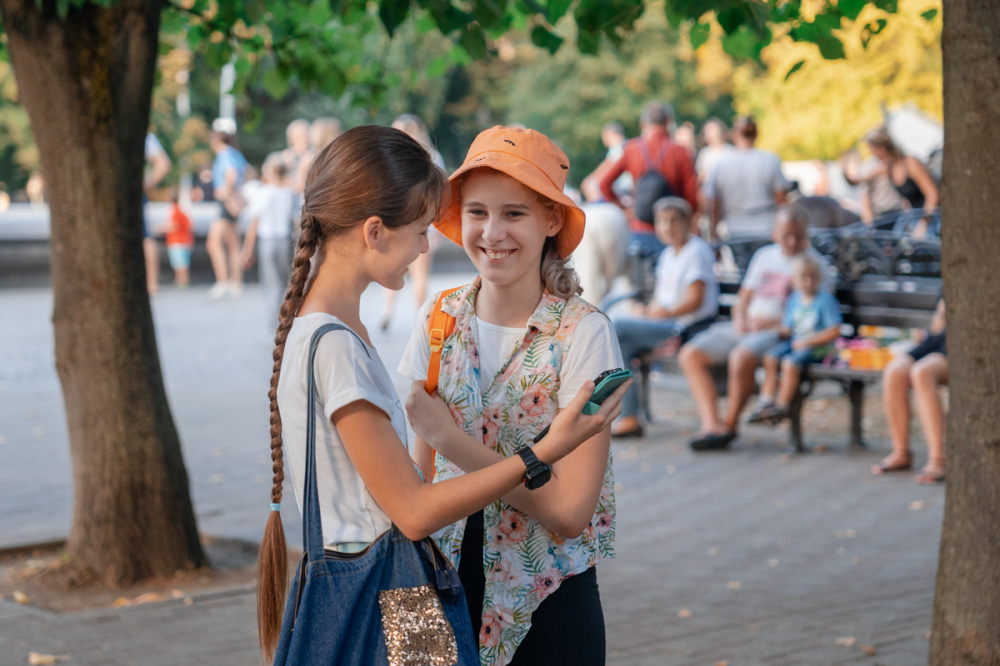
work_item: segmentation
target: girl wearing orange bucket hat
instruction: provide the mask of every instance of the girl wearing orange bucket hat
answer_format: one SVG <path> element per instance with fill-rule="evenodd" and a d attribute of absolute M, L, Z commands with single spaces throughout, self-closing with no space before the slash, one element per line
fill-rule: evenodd
<path fill-rule="evenodd" d="M 443 313 L 455 322 L 449 334 L 444 328 L 434 338 L 439 359 L 436 395 L 428 395 L 424 385 L 432 357 L 429 325 L 416 327 L 398 370 L 415 382 L 406 409 L 417 437 L 413 456 L 435 482 L 458 477 L 510 457 L 521 456 L 528 466 L 524 487 L 441 531 L 438 544 L 458 563 L 484 665 L 527 664 L 604 664 L 605 655 L 604 621 L 596 579 L 595 563 L 614 554 L 615 503 L 608 428 L 590 437 L 573 452 L 551 466 L 533 459 L 531 442 L 600 372 L 623 365 L 614 328 L 605 316 L 578 296 L 578 277 L 566 261 L 583 236 L 585 213 L 563 191 L 569 168 L 568 158 L 551 140 L 536 131 L 496 127 L 479 134 L 462 165 L 451 177 L 451 197 L 435 225 L 444 236 L 464 247 L 480 274 L 470 285 L 436 295 L 421 311 L 431 328 Z M 626 383 L 610 399 L 616 414 Z"/>

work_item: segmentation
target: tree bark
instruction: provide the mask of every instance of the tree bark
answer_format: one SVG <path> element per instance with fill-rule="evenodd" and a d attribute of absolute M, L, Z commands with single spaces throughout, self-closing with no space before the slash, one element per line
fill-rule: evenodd
<path fill-rule="evenodd" d="M 996 182 L 1000 164 L 1000 0 L 950 0 L 944 4 L 943 57 L 945 144 L 943 184 L 943 263 L 949 351 L 950 407 L 947 430 L 948 476 L 931 645 L 931 664 L 1000 665 L 1000 428 L 1000 235 L 997 213 Z"/>
<path fill-rule="evenodd" d="M 121 0 L 104 9 L 89 3 L 59 19 L 54 0 L 0 0 L 0 12 L 21 100 L 27 110 L 39 150 L 51 208 L 51 241 L 56 363 L 65 402 L 73 466 L 74 510 L 68 549 L 72 562 L 113 587 L 205 564 L 190 498 L 187 474 L 163 384 L 146 284 L 142 247 L 142 181 L 144 151 L 157 53 L 161 3 L 157 0 Z"/>

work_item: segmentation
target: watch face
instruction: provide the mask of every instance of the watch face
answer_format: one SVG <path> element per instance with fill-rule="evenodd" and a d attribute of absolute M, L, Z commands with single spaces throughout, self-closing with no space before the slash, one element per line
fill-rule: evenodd
<path fill-rule="evenodd" d="M 542 465 L 543 469 L 534 474 L 529 478 L 526 479 L 525 484 L 528 489 L 532 490 L 540 487 L 550 480 L 551 476 L 551 468 L 543 463 Z"/>

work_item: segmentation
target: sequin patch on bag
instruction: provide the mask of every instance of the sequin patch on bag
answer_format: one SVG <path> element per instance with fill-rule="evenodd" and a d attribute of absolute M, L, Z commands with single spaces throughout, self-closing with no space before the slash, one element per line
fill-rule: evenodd
<path fill-rule="evenodd" d="M 412 588 L 402 588 L 380 591 L 379 596 L 383 629 L 390 666 L 452 666 L 458 662 L 458 650 L 455 636 L 435 590 L 429 584 Z"/>

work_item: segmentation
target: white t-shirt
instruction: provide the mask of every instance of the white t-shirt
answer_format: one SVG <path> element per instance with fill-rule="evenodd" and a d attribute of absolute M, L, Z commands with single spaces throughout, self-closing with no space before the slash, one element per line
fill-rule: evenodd
<path fill-rule="evenodd" d="M 691 235 L 678 253 L 672 245 L 663 250 L 657 263 L 656 272 L 655 301 L 665 308 L 671 308 L 680 302 L 690 285 L 699 281 L 703 282 L 705 287 L 701 306 L 697 311 L 675 318 L 683 327 L 717 314 L 719 289 L 717 279 L 714 273 L 715 256 L 710 246 L 698 236 Z"/>
<path fill-rule="evenodd" d="M 259 238 L 290 238 L 294 219 L 297 212 L 298 200 L 296 193 L 290 188 L 265 183 L 261 183 L 250 195 L 247 215 L 249 220 L 258 219 L 257 234 Z"/>
<path fill-rule="evenodd" d="M 391 521 L 374 500 L 351 461 L 330 417 L 338 409 L 358 400 L 367 401 L 388 415 L 403 448 L 407 445 L 405 415 L 389 374 L 374 348 L 366 344 L 352 332 L 336 330 L 323 335 L 317 350 L 315 379 L 318 393 L 316 423 L 316 472 L 324 541 L 325 545 L 343 542 L 371 542 L 391 526 Z M 312 333 L 322 325 L 341 322 L 334 316 L 323 313 L 313 313 L 295 319 L 287 337 L 277 392 L 282 428 L 285 460 L 289 468 L 297 505 L 303 510 L 307 413 L 308 354 Z"/>
<path fill-rule="evenodd" d="M 748 317 L 756 319 L 781 320 L 784 314 L 785 304 L 792 291 L 792 262 L 796 257 L 785 255 L 779 245 L 771 244 L 758 249 L 752 257 L 741 286 L 754 292 L 746 313 Z M 810 246 L 806 252 L 820 264 L 824 288 L 833 293 L 835 285 L 829 265 L 826 259 Z"/>
<path fill-rule="evenodd" d="M 584 383 L 595 378 L 604 371 L 623 367 L 622 357 L 613 325 L 603 313 L 595 312 L 582 318 L 574 332 L 569 351 L 560 372 L 560 387 L 558 393 L 558 405 L 561 410 L 574 398 Z M 480 390 L 485 393 L 503 363 L 525 336 L 526 328 L 503 327 L 488 323 L 476 317 L 474 324 L 478 331 L 480 370 Z M 411 336 L 398 367 L 399 374 L 414 381 L 425 381 L 430 358 L 429 335 L 426 326 L 417 326 Z M 416 321 L 425 323 L 428 310 L 434 304 L 430 301 L 421 308 Z"/>

